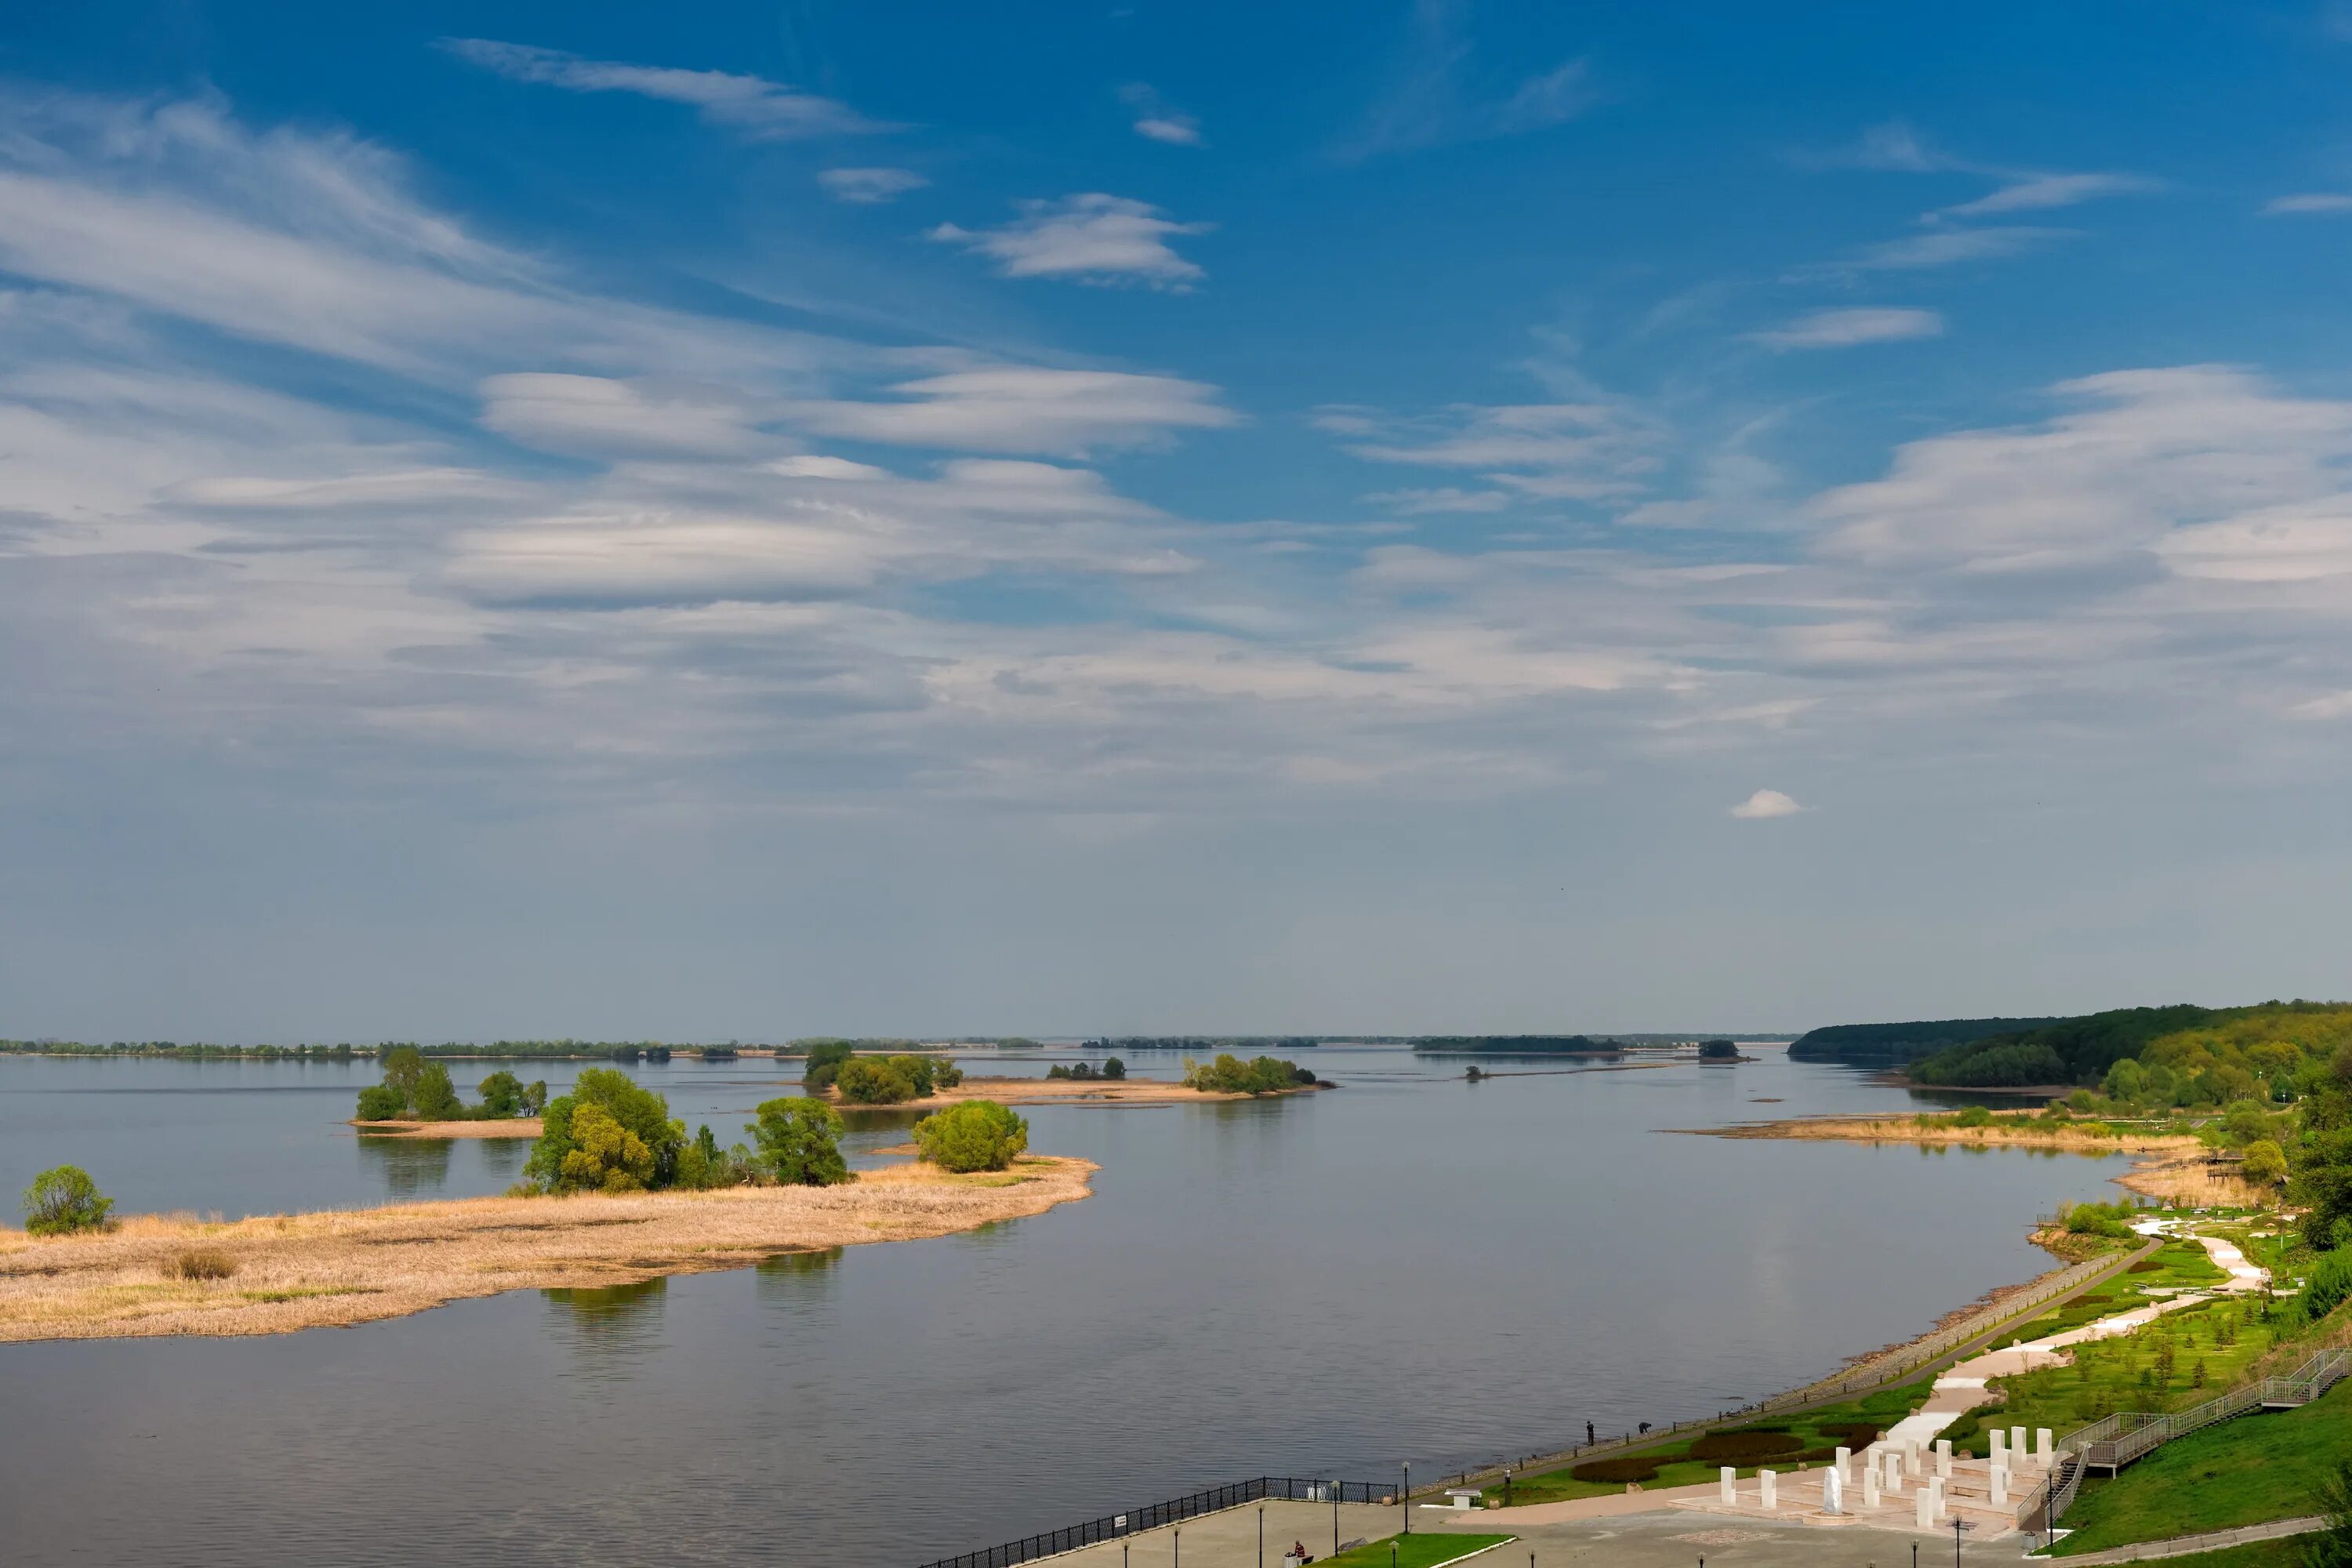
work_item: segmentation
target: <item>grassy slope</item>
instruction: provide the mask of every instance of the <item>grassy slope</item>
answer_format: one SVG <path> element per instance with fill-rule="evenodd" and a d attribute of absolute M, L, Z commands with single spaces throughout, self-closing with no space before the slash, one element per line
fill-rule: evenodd
<path fill-rule="evenodd" d="M 1395 1547 L 1394 1568 L 1425 1568 L 1512 1540 L 1511 1535 L 1497 1533 L 1443 1532 L 1392 1536 L 1321 1561 L 1334 1568 L 1391 1568 L 1391 1547 Z"/>
<path fill-rule="evenodd" d="M 1907 1415 L 1927 1397 L 1932 1379 L 1926 1374 L 1899 1385 L 1832 1406 L 1748 1424 L 1726 1424 L 1717 1430 L 1737 1431 L 1754 1426 L 1792 1432 L 1808 1449 L 1852 1443 L 1846 1437 L 1827 1433 L 1826 1427 L 1869 1422 L 1886 1428 Z M 1590 1482 L 1574 1479 L 1569 1468 L 1514 1479 L 1510 1501 L 1519 1505 L 1623 1493 L 1623 1482 Z M 1654 1479 L 1642 1483 L 1645 1490 L 1716 1480 L 1721 1461 L 1687 1459 L 1688 1446 L 1704 1434 L 1689 1431 L 1668 1442 L 1632 1452 L 1643 1457 L 1655 1456 L 1667 1459 Z M 1484 1496 L 1490 1506 L 1502 1506 L 1503 1491 L 1499 1484 L 1488 1487 Z M 1771 1468 L 1791 1469 L 1794 1461 L 1783 1458 L 1762 1461 Z M 1755 1465 L 1740 1467 L 1741 1475 L 1753 1475 Z"/>
<path fill-rule="evenodd" d="M 2218 1551 L 2160 1559 L 2167 1568 L 2303 1568 L 2303 1552 L 2309 1538 L 2288 1538 L 2260 1542 Z"/>
<path fill-rule="evenodd" d="M 2059 1554 L 2095 1551 L 2126 1543 L 2211 1531 L 2318 1511 L 2313 1490 L 2336 1460 L 2352 1453 L 2352 1383 L 2341 1384 L 2324 1399 L 2295 1410 L 2246 1415 L 2167 1444 L 2113 1480 L 2091 1479 L 2061 1522 L 2074 1531 L 2059 1543 Z"/>

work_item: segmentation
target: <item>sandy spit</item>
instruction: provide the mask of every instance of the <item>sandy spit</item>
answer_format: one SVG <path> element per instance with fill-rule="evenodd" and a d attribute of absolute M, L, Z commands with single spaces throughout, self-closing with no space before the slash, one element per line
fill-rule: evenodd
<path fill-rule="evenodd" d="M 2205 1145 L 2193 1135 L 2126 1132 L 2119 1137 L 2105 1137 L 2064 1126 L 1993 1124 L 1976 1128 L 1919 1126 L 1909 1116 L 1794 1119 L 1711 1129 L 1675 1129 L 1672 1131 L 1727 1138 L 1817 1140 L 1905 1143 L 1926 1146 L 2001 1147 L 2051 1151 L 2094 1157 L 2119 1153 L 2134 1156 L 2132 1172 L 2117 1180 L 2121 1186 L 2167 1202 L 2195 1206 L 2257 1206 L 2275 1199 L 2276 1192 L 2262 1192 L 2231 1174 L 2208 1171 Z"/>
<path fill-rule="evenodd" d="M 492 1139 L 536 1140 L 542 1131 L 542 1119 L 533 1117 L 436 1121 L 352 1121 L 348 1123 L 363 1136 L 428 1139 Z"/>
<path fill-rule="evenodd" d="M 1003 1174 L 950 1175 L 928 1165 L 890 1166 L 838 1187 L 740 1188 L 705 1193 L 476 1199 L 205 1222 L 184 1216 L 132 1215 L 106 1234 L 35 1240 L 20 1230 L 0 1230 L 0 1342 L 50 1339 L 268 1334 L 403 1316 L 454 1300 L 521 1289 L 611 1286 L 664 1276 L 740 1268 L 791 1251 L 940 1236 L 1043 1212 L 1089 1196 L 1090 1161 L 1031 1155 Z"/>

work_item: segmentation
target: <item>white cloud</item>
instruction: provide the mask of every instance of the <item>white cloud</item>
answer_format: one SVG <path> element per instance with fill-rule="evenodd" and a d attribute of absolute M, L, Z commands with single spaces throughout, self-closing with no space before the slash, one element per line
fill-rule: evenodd
<path fill-rule="evenodd" d="M 2012 257 L 2074 235 L 2071 230 L 2014 226 L 1979 228 L 1944 229 L 1873 245 L 1843 261 L 1818 264 L 1799 269 L 1792 276 L 1801 280 L 1863 272 L 1922 270 Z"/>
<path fill-rule="evenodd" d="M 893 477 L 887 469 L 835 457 L 806 454 L 790 456 L 764 464 L 765 471 L 782 478 L 819 479 L 847 482 L 866 482 L 888 479 Z"/>
<path fill-rule="evenodd" d="M 453 541 L 446 578 L 470 597 L 499 604 L 650 605 L 817 598 L 849 593 L 871 584 L 891 550 L 888 539 L 852 529 L 774 521 L 650 513 L 638 515 L 565 517 L 462 534 Z"/>
<path fill-rule="evenodd" d="M 1483 513 L 1502 510 L 1514 503 L 1514 497 L 1502 490 L 1466 490 L 1457 487 L 1408 489 L 1368 494 L 1361 499 L 1369 503 L 1383 505 L 1406 516 L 1450 513 Z"/>
<path fill-rule="evenodd" d="M 548 85 L 576 92 L 621 92 L 692 106 L 709 121 L 752 140 L 785 140 L 876 133 L 901 128 L 865 118 L 845 104 L 751 76 L 589 59 L 556 49 L 477 38 L 444 38 L 438 47 L 460 59 L 514 80 Z"/>
<path fill-rule="evenodd" d="M 1324 412 L 1316 423 L 1339 434 L 1374 437 L 1349 441 L 1347 450 L 1368 460 L 1478 470 L 1492 486 L 1542 500 L 1588 500 L 1626 494 L 1641 488 L 1643 476 L 1655 467 L 1656 431 L 1630 410 L 1615 403 L 1592 403 L 1461 406 L 1420 418 L 1387 418 L 1357 411 Z"/>
<path fill-rule="evenodd" d="M 1912 308 L 1853 308 L 1818 310 L 1774 329 L 1748 334 L 1750 341 L 1780 349 L 1823 349 L 1941 336 L 1944 320 L 1936 310 Z"/>
<path fill-rule="evenodd" d="M 1759 789 L 1745 801 L 1730 808 L 1729 816 L 1745 820 L 1769 819 L 1788 816 L 1800 813 L 1803 808 L 1788 795 L 1773 789 Z"/>
<path fill-rule="evenodd" d="M 310 478 L 227 476 L 193 479 L 158 491 L 158 500 L 184 506 L 257 511 L 414 506 L 452 500 L 516 499 L 530 493 L 527 485 L 475 468 L 439 468 L 338 474 Z"/>
<path fill-rule="evenodd" d="M 1119 89 L 1122 101 L 1138 115 L 1132 126 L 1138 134 L 1170 145 L 1200 146 L 1204 143 L 1196 118 L 1171 109 L 1153 88 L 1145 83 L 1132 83 Z"/>
<path fill-rule="evenodd" d="M 2352 195 L 2331 192 L 2315 192 L 2286 195 L 2269 200 L 2261 210 L 2263 216 L 2332 216 L 2352 212 Z"/>
<path fill-rule="evenodd" d="M 778 444 L 754 428 L 760 413 L 740 395 L 709 387 L 677 386 L 575 374 L 530 373 L 496 375 L 482 382 L 483 426 L 522 444 L 551 451 L 608 458 L 650 456 L 711 457 L 749 456 Z"/>
<path fill-rule="evenodd" d="M 855 439 L 971 450 L 1078 455 L 1097 447 L 1154 444 L 1178 430 L 1219 428 L 1234 424 L 1237 416 L 1216 402 L 1216 388 L 1175 377 L 1117 372 L 1003 366 L 952 372 L 889 387 L 901 402 L 833 401 L 795 405 L 793 420 L 814 433 Z"/>
<path fill-rule="evenodd" d="M 2011 213 L 2061 208 L 2107 196 L 2142 193 L 2160 188 L 2160 181 L 2126 174 L 2077 173 L 2023 175 L 1984 196 L 1941 209 L 1931 216 L 1937 219 L 1965 219 Z"/>
<path fill-rule="evenodd" d="M 887 203 L 908 192 L 928 186 L 932 182 L 912 170 L 892 167 L 845 167 L 823 170 L 816 176 L 818 182 L 835 200 L 855 205 L 877 205 Z"/>
<path fill-rule="evenodd" d="M 959 245 L 995 260 L 999 275 L 1013 278 L 1053 278 L 1097 283 L 1139 281 L 1171 291 L 1186 291 L 1204 270 L 1170 247 L 1171 237 L 1205 233 L 1213 225 L 1175 223 L 1149 203 L 1089 192 L 1054 201 L 1034 200 L 1018 204 L 1021 217 L 999 227 L 976 231 L 944 223 L 928 232 L 929 239 Z"/>

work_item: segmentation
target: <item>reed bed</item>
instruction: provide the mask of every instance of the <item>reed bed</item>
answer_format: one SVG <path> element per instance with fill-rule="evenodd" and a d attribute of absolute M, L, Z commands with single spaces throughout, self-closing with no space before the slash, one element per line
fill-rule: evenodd
<path fill-rule="evenodd" d="M 944 1235 L 1034 1214 L 1089 1195 L 1089 1161 L 1032 1155 L 1006 1173 L 956 1176 L 926 1165 L 888 1166 L 840 1187 L 766 1187 L 604 1196 L 485 1198 L 256 1217 L 228 1223 L 184 1215 L 131 1215 L 105 1233 L 45 1239 L 0 1229 L 0 1342 L 50 1339 L 278 1333 L 402 1316 L 453 1300 L 519 1289 L 613 1286 L 662 1276 L 740 1268 L 785 1252 Z"/>

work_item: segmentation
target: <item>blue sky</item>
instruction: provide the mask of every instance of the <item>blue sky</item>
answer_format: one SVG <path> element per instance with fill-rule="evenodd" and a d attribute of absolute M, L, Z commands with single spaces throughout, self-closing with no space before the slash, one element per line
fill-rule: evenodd
<path fill-rule="evenodd" d="M 2352 9 L 2336 5 L 1979 6 L 1961 26 L 1888 6 L 1511 6 L 1423 5 L 458 6 L 118 5 L 22 9 L 0 23 L 0 1033 L 278 1038 L 558 1033 L 757 1038 L 817 1032 L 1696 1027 L 2339 994 L 2352 667 L 2352 395 L 2343 280 L 2352 223 Z"/>

